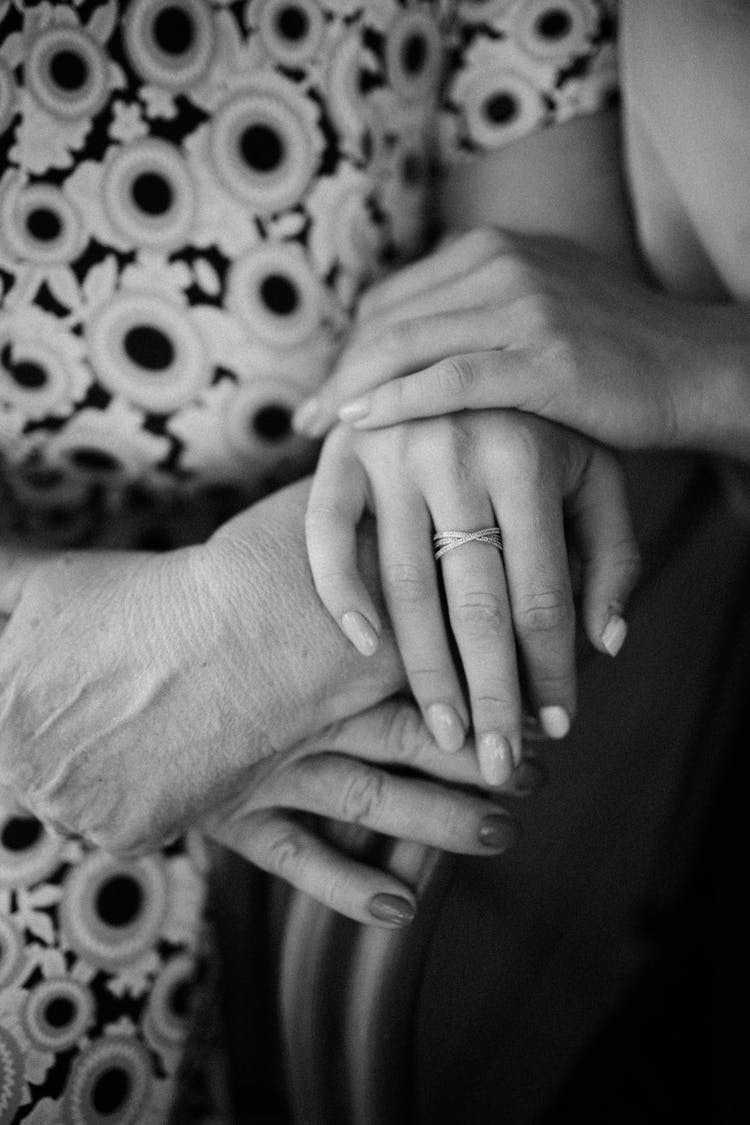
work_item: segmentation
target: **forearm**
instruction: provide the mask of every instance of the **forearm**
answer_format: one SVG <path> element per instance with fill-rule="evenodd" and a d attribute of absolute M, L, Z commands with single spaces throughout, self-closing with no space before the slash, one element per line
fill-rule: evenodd
<path fill-rule="evenodd" d="M 288 746 L 337 720 L 355 714 L 395 693 L 404 685 L 403 670 L 389 630 L 384 630 L 377 652 L 367 659 L 358 655 L 326 611 L 313 588 L 304 537 L 304 521 L 309 485 L 305 480 L 277 492 L 233 518 L 216 533 L 210 544 L 233 554 L 234 589 L 230 592 L 236 606 L 237 621 L 252 634 L 254 665 L 248 672 L 247 691 L 255 693 L 260 725 L 275 746 Z M 379 604 L 380 597 L 373 535 L 365 528 L 361 537 L 361 570 Z M 209 589 L 211 552 L 205 554 L 210 568 L 202 572 Z M 228 636 L 225 643 L 231 648 L 232 636 Z"/>

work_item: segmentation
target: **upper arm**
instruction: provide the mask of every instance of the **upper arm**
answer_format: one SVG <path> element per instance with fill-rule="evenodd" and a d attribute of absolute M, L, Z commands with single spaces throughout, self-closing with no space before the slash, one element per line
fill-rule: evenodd
<path fill-rule="evenodd" d="M 617 92 L 615 3 L 610 0 L 528 0 L 504 5 L 496 0 L 476 0 L 459 4 L 440 112 L 441 209 L 444 222 L 453 229 L 492 224 L 523 233 L 546 234 L 571 238 L 601 252 L 621 256 L 633 246 L 621 172 L 619 114 L 611 108 Z"/>

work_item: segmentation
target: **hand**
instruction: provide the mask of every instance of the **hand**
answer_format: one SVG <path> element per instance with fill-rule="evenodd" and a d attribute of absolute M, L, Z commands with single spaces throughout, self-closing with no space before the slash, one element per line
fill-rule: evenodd
<path fill-rule="evenodd" d="M 361 302 L 357 326 L 327 384 L 296 413 L 295 426 L 321 435 L 337 417 L 362 430 L 467 409 L 498 407 L 515 408 L 563 423 L 617 448 L 728 446 L 747 447 L 748 436 L 721 403 L 748 404 L 750 381 L 733 375 L 747 365 L 750 352 L 750 322 L 746 311 L 730 306 L 699 304 L 650 289 L 606 260 L 563 240 L 509 234 L 482 228 L 457 238 L 372 289 Z"/>
<path fill-rule="evenodd" d="M 284 879 L 330 907 L 358 921 L 393 926 L 407 924 L 416 908 L 413 890 L 391 874 L 367 866 L 336 848 L 318 822 L 321 816 L 457 853 L 496 856 L 514 844 L 518 828 L 510 815 L 475 789 L 481 782 L 472 750 L 449 756 L 439 751 L 411 702 L 393 700 L 335 726 L 294 749 L 257 764 L 243 794 L 203 823 L 211 835 L 260 867 Z M 536 757 L 525 754 L 522 764 L 501 792 L 503 797 L 518 798 L 535 791 L 544 781 L 544 768 Z"/>
<path fill-rule="evenodd" d="M 163 555 L 129 552 L 31 552 L 0 549 L 0 611 L 7 619 L 0 641 L 0 784 L 41 820 L 82 836 L 112 851 L 149 850 L 180 834 L 241 789 L 254 764 L 387 697 L 403 687 L 403 673 L 394 645 L 384 644 L 375 660 L 352 660 L 348 647 L 319 604 L 309 574 L 302 527 L 307 488 L 300 484 L 277 494 L 229 521 L 206 545 Z"/>
<path fill-rule="evenodd" d="M 365 510 L 376 515 L 382 587 L 410 685 L 435 740 L 447 751 L 461 746 L 469 721 L 440 603 L 438 573 L 431 546 L 431 529 L 470 530 L 500 525 L 504 544 L 503 556 L 486 544 L 470 543 L 445 555 L 439 565 L 445 588 L 448 618 L 466 680 L 481 771 L 488 785 L 502 783 L 520 756 L 522 711 L 516 644 L 522 661 L 521 673 L 544 730 L 553 738 L 566 735 L 575 707 L 574 618 L 563 518 L 569 515 L 573 540 L 583 561 L 583 618 L 590 640 L 603 651 L 616 652 L 624 637 L 623 606 L 637 575 L 638 561 L 620 471 L 605 450 L 558 426 L 510 412 L 492 411 L 410 423 L 370 433 L 356 433 L 340 425 L 326 440 L 310 495 L 306 525 L 311 567 L 317 590 L 330 613 L 362 652 L 374 652 L 380 627 L 378 612 L 357 570 L 356 527 Z"/>

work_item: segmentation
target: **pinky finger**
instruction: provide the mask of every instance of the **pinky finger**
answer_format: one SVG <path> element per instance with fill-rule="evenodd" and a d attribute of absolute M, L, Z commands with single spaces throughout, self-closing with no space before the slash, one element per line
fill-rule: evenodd
<path fill-rule="evenodd" d="M 359 572 L 357 553 L 357 525 L 366 507 L 367 483 L 364 468 L 355 457 L 340 458 L 325 446 L 311 488 L 306 516 L 306 540 L 312 575 L 318 595 L 343 632 L 362 655 L 369 656 L 377 650 L 381 624 L 373 600 Z"/>
<path fill-rule="evenodd" d="M 388 873 L 368 867 L 339 852 L 294 818 L 275 811 L 263 811 L 225 822 L 209 832 L 212 837 L 270 874 L 277 876 L 339 913 L 356 921 L 391 928 L 397 928 L 410 924 L 416 913 L 416 901 L 412 890 Z"/>

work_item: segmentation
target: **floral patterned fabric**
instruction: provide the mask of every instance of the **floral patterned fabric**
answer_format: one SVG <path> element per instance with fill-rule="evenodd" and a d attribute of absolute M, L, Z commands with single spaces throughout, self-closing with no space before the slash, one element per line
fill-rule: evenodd
<path fill-rule="evenodd" d="M 423 243 L 430 173 L 435 161 L 464 161 L 554 122 L 602 108 L 615 90 L 612 4 L 602 0 L 197 0 L 0 0 L 0 537 L 46 545 L 167 547 L 201 539 L 231 512 L 310 467 L 316 449 L 289 429 L 291 411 L 326 375 L 363 287 L 394 263 L 414 255 Z M 185 995 L 197 950 L 204 874 L 185 848 L 125 864 L 75 843 L 55 841 L 41 826 L 8 810 L 0 813 L 0 1123 L 165 1121 L 185 1028 Z"/>

